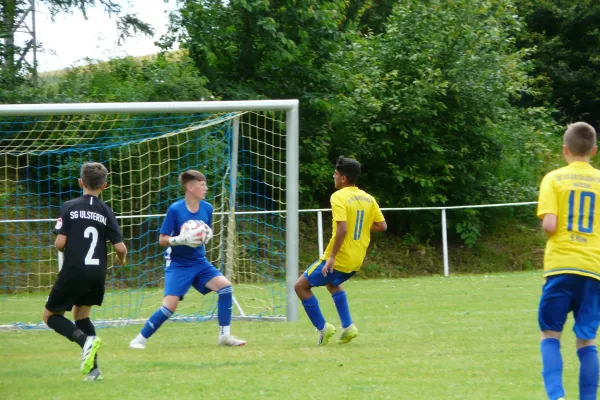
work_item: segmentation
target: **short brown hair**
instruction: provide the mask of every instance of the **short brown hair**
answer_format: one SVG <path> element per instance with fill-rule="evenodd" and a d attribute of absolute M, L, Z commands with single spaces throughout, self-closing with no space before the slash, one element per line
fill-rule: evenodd
<path fill-rule="evenodd" d="M 106 181 L 108 175 L 108 171 L 104 165 L 100 163 L 94 162 L 86 162 L 81 166 L 80 177 L 84 186 L 89 189 L 92 190 L 100 189 Z"/>
<path fill-rule="evenodd" d="M 182 186 L 185 188 L 186 184 L 194 180 L 202 181 L 206 181 L 206 179 L 204 175 L 200 172 L 196 170 L 186 170 L 188 171 L 182 172 L 179 176 L 179 180 Z"/>
<path fill-rule="evenodd" d="M 564 143 L 570 152 L 575 156 L 585 156 L 589 155 L 596 144 L 596 131 L 592 126 L 584 122 L 578 122 L 568 125 L 564 135 Z"/>

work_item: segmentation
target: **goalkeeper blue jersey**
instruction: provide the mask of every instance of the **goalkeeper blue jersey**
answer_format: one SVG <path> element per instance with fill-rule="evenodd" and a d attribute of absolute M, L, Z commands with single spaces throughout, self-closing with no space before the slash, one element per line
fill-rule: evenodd
<path fill-rule="evenodd" d="M 159 233 L 173 237 L 179 235 L 182 225 L 186 222 L 190 220 L 202 221 L 212 228 L 212 224 L 213 206 L 209 203 L 201 200 L 198 211 L 194 213 L 190 212 L 187 207 L 184 198 L 174 203 L 168 208 L 167 213 Z M 165 253 L 166 267 L 191 266 L 198 264 L 198 261 L 205 259 L 205 245 L 194 248 L 185 245 L 168 247 Z"/>

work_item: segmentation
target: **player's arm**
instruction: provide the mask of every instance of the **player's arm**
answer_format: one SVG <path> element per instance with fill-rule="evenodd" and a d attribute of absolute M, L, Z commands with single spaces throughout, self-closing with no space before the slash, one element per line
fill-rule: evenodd
<path fill-rule="evenodd" d="M 543 216 L 542 223 L 542 228 L 544 232 L 545 232 L 547 236 L 550 236 L 555 233 L 557 228 L 558 216 L 555 214 L 546 214 Z"/>
<path fill-rule="evenodd" d="M 376 222 L 373 223 L 370 230 L 372 232 L 383 232 L 387 230 L 387 224 L 385 220 L 384 221 Z"/>
<path fill-rule="evenodd" d="M 329 273 L 333 272 L 334 268 L 335 258 L 342 246 L 346 237 L 348 231 L 347 224 L 347 211 L 346 206 L 343 201 L 334 194 L 331 198 L 331 202 L 333 218 L 336 224 L 336 233 L 333 239 L 333 243 L 330 255 L 325 264 L 322 270 L 323 275 L 325 276 Z"/>
<path fill-rule="evenodd" d="M 348 230 L 346 221 L 336 221 L 337 227 L 331 252 L 330 257 L 334 259 L 337 254 L 341 248 L 343 244 Z"/>
<path fill-rule="evenodd" d="M 175 213 L 170 206 L 166 215 L 160 230 L 159 243 L 160 246 L 165 247 L 185 245 L 192 247 L 196 247 L 202 244 L 202 239 L 195 234 L 187 233 L 180 234 L 177 236 L 172 236 L 178 223 Z"/>
<path fill-rule="evenodd" d="M 114 249 L 117 254 L 118 260 L 120 265 L 125 265 L 126 257 L 127 253 L 127 249 L 124 243 L 120 241 L 120 243 L 113 244 Z"/>
<path fill-rule="evenodd" d="M 546 235 L 549 237 L 555 233 L 557 229 L 558 219 L 558 202 L 556 193 L 554 189 L 554 174 L 550 173 L 545 176 L 540 184 L 540 188 L 537 211 L 537 215 L 542 221 L 542 228 Z"/>
<path fill-rule="evenodd" d="M 64 252 L 64 248 L 65 250 L 67 240 L 67 236 L 63 234 L 58 234 L 56 239 L 55 242 L 55 248 L 60 252 Z"/>
<path fill-rule="evenodd" d="M 387 230 L 387 224 L 381 211 L 377 202 L 374 200 L 373 208 L 374 208 L 375 213 L 374 222 L 371 227 L 370 230 L 372 232 L 383 232 Z"/>
<path fill-rule="evenodd" d="M 127 250 L 126 246 L 124 243 L 124 237 L 122 232 L 119 226 L 115 215 L 112 209 L 108 208 L 107 213 L 108 218 L 107 231 L 107 239 L 111 242 L 116 253 L 119 265 L 125 265 L 126 260 Z"/>
<path fill-rule="evenodd" d="M 52 232 L 58 235 L 55 240 L 55 247 L 59 252 L 63 252 L 66 246 L 67 240 L 67 235 L 70 225 L 70 218 L 67 205 L 63 205 L 60 212 L 60 216 Z"/>

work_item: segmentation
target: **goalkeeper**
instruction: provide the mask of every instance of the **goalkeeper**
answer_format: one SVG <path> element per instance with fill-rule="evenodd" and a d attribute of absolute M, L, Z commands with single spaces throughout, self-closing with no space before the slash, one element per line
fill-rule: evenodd
<path fill-rule="evenodd" d="M 147 321 L 139 334 L 130 343 L 129 348 L 144 349 L 148 338 L 153 335 L 166 320 L 175 313 L 179 302 L 183 299 L 191 285 L 203 295 L 213 291 L 218 293 L 218 321 L 220 326 L 218 344 L 226 346 L 245 346 L 246 341 L 238 339 L 230 335 L 230 326 L 232 311 L 232 285 L 228 279 L 206 259 L 204 245 L 212 236 L 212 232 L 205 237 L 199 237 L 195 231 L 180 233 L 181 225 L 190 220 L 197 220 L 202 221 L 212 228 L 213 206 L 204 200 L 208 189 L 205 176 L 197 170 L 189 170 L 180 174 L 179 180 L 185 192 L 185 197 L 171 205 L 168 210 L 160 231 L 159 245 L 167 247 L 165 252 L 166 266 L 163 304 Z"/>

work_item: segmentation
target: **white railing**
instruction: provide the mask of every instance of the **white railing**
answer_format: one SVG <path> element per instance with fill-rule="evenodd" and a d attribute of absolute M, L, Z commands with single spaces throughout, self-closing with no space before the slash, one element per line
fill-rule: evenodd
<path fill-rule="evenodd" d="M 382 212 L 393 211 L 412 211 L 435 210 L 441 211 L 443 255 L 443 268 L 445 276 L 449 276 L 448 247 L 447 233 L 446 214 L 446 210 L 486 208 L 531 205 L 537 204 L 537 202 L 523 202 L 519 203 L 506 203 L 498 204 L 476 205 L 453 206 L 441 207 L 417 207 L 395 208 L 381 208 Z M 323 229 L 323 212 L 331 212 L 331 208 L 325 208 L 321 209 L 308 209 L 298 210 L 299 213 L 317 213 L 319 258 L 323 254 L 324 250 Z M 7 220 L 0 220 L 0 224 L 5 223 L 47 222 L 53 222 L 57 219 L 9 219 Z M 147 215 L 127 215 L 117 216 L 117 219 L 144 218 L 163 218 L 166 214 L 149 214 Z M 273 211 L 243 211 L 235 212 L 236 215 L 255 214 L 282 214 L 287 212 L 285 210 Z M 217 212 L 214 214 L 221 214 Z"/>
<path fill-rule="evenodd" d="M 483 208 L 502 207 L 513 206 L 534 205 L 538 202 L 524 202 L 520 203 L 506 203 L 498 204 L 476 205 L 455 206 L 441 207 L 418 207 L 396 208 L 381 208 L 382 212 L 389 211 L 408 211 L 431 210 L 441 210 L 443 253 L 443 268 L 445 276 L 449 276 L 448 246 L 446 216 L 446 210 L 467 209 Z M 317 212 L 318 228 L 318 235 L 319 257 L 323 254 L 324 250 L 323 243 L 323 212 L 331 212 L 331 209 L 307 209 L 298 211 L 302 213 L 311 212 Z"/>

